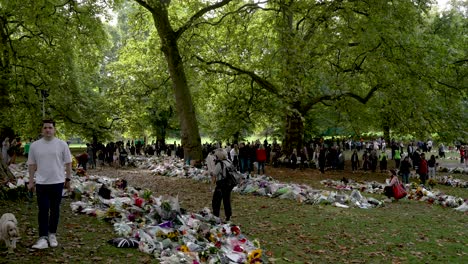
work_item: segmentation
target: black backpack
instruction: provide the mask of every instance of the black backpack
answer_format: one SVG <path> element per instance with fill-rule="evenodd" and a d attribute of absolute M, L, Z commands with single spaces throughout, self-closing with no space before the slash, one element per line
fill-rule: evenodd
<path fill-rule="evenodd" d="M 233 166 L 226 166 L 225 172 L 226 173 L 222 175 L 225 177 L 220 180 L 221 182 L 222 180 L 222 185 L 231 189 L 238 185 L 238 181 L 235 175 L 236 172 L 234 171 Z M 223 161 L 220 161 L 222 171 L 223 173 L 225 165 Z"/>

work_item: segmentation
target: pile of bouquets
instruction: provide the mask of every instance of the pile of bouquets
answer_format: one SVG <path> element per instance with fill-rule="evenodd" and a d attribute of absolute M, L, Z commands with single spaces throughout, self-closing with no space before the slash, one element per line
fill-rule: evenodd
<path fill-rule="evenodd" d="M 445 176 L 436 176 L 434 179 L 438 184 L 450 186 L 454 187 L 467 188 L 468 188 L 468 181 L 467 181 L 460 179 L 453 178 L 453 176 L 443 175 Z"/>
<path fill-rule="evenodd" d="M 437 170 L 439 171 L 437 172 L 446 173 L 463 174 L 468 174 L 468 167 L 457 167 L 451 168 L 447 167 L 439 166 Z"/>
<path fill-rule="evenodd" d="M 338 207 L 347 208 L 351 206 L 362 208 L 370 208 L 383 205 L 383 202 L 370 198 L 363 197 L 357 189 L 354 196 L 341 192 L 340 193 L 314 189 L 307 185 L 290 183 L 281 183 L 268 176 L 249 176 L 245 174 L 238 174 L 237 176 L 240 180 L 238 186 L 233 189 L 233 191 L 242 194 L 248 194 L 266 196 L 274 198 L 289 199 L 295 200 L 302 203 L 313 204 L 333 205 Z M 140 168 L 151 170 L 155 175 L 171 177 L 187 178 L 209 183 L 211 177 L 206 169 L 200 169 L 190 166 L 184 164 L 182 160 L 172 157 L 162 156 L 147 158 L 139 157 L 138 161 Z"/>
<path fill-rule="evenodd" d="M 70 203 L 74 212 L 82 213 L 108 220 L 112 224 L 117 235 L 124 238 L 131 238 L 138 241 L 138 250 L 153 255 L 162 263 L 249 263 L 250 260 L 254 260 L 258 263 L 264 262 L 259 244 L 245 238 L 238 226 L 227 223 L 223 223 L 206 208 L 197 213 L 188 213 L 180 208 L 177 197 L 163 196 L 155 197 L 150 190 L 142 190 L 122 184 L 122 180 L 91 176 L 87 179 L 81 177 L 73 177 L 72 186 L 74 192 L 80 194 L 81 200 Z"/>
<path fill-rule="evenodd" d="M 355 190 L 350 194 L 343 192 L 339 192 L 314 189 L 306 184 L 282 183 L 277 181 L 267 176 L 258 176 L 245 179 L 233 190 L 242 194 L 248 194 L 272 197 L 272 198 L 289 199 L 295 200 L 299 202 L 315 205 L 326 205 L 328 204 L 343 208 L 356 207 L 366 209 L 383 205 L 383 202 L 382 202 L 370 197 L 365 197 L 361 195 L 359 190 Z"/>
<path fill-rule="evenodd" d="M 460 206 L 464 203 L 464 199 L 460 197 L 451 196 L 444 193 L 438 190 L 429 190 L 423 186 L 417 186 L 407 185 L 408 199 L 412 199 L 427 202 L 427 203 L 440 205 L 445 207 L 456 208 Z"/>

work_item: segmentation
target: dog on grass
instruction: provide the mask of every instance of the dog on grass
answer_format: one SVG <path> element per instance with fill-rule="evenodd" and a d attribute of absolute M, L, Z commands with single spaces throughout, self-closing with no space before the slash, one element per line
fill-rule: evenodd
<path fill-rule="evenodd" d="M 9 252 L 13 252 L 13 251 L 16 247 L 16 243 L 19 237 L 19 234 L 17 226 L 17 221 L 14 215 L 10 213 L 4 213 L 0 219 L 0 239 L 4 241 Z"/>

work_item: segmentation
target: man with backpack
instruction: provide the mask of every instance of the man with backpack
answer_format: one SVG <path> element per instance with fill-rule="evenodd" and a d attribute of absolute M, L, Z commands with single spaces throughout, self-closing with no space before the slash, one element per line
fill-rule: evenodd
<path fill-rule="evenodd" d="M 214 153 L 217 159 L 216 164 L 211 176 L 212 178 L 212 182 L 216 184 L 216 186 L 213 194 L 212 203 L 213 214 L 218 217 L 220 216 L 221 200 L 223 203 L 226 223 L 228 220 L 229 222 L 232 215 L 231 200 L 231 192 L 233 188 L 237 185 L 237 180 L 235 179 L 232 164 L 227 158 L 226 151 L 218 150 Z"/>

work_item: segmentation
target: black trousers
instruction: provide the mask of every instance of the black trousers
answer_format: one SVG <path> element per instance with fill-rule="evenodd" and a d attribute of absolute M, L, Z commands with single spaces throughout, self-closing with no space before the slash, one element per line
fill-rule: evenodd
<path fill-rule="evenodd" d="M 232 215 L 231 200 L 231 193 L 232 189 L 231 187 L 227 187 L 222 184 L 217 183 L 213 194 L 212 203 L 213 214 L 218 217 L 220 216 L 221 200 L 223 203 L 226 220 L 228 221 Z"/>

